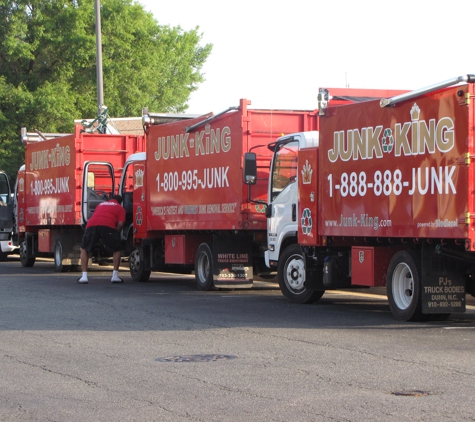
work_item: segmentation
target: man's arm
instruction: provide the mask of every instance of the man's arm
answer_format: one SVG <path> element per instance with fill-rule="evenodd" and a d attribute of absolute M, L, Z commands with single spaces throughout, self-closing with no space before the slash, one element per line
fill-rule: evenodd
<path fill-rule="evenodd" d="M 124 222 L 120 221 L 119 221 L 116 226 L 116 230 L 119 232 L 121 231 L 124 225 Z"/>

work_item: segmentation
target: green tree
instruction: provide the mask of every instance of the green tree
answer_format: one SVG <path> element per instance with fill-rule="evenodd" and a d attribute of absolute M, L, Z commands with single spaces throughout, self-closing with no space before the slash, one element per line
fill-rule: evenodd
<path fill-rule="evenodd" d="M 18 141 L 21 127 L 36 128 L 43 132 L 72 132 L 74 119 L 97 117 L 95 12 L 93 0 L 0 0 L 0 169 L 5 169 L 12 179 L 23 160 L 23 149 Z M 155 112 L 186 112 L 188 98 L 204 79 L 201 70 L 211 51 L 211 44 L 200 45 L 202 37 L 198 27 L 187 32 L 178 27 L 162 26 L 134 0 L 101 0 L 102 49 L 103 59 L 104 101 L 109 109 L 109 115 L 116 117 L 139 116 L 144 106 Z"/>

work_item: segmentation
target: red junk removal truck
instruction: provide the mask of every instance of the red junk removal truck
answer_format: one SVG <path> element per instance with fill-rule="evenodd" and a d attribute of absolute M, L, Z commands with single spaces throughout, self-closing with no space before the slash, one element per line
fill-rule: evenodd
<path fill-rule="evenodd" d="M 272 270 L 266 267 L 264 261 L 267 224 L 265 212 L 268 201 L 268 180 L 272 151 L 268 148 L 279 136 L 297 131 L 312 131 L 318 129 L 318 111 L 269 110 L 248 108 L 250 101 L 242 99 L 238 105 L 215 115 L 207 115 L 182 122 L 154 125 L 145 115 L 146 153 L 137 154 L 129 158 L 122 177 L 120 188 L 126 210 L 132 215 L 134 249 L 129 260 L 131 276 L 135 281 L 146 281 L 152 271 L 185 272 L 195 271 L 197 287 L 201 289 L 251 287 L 255 275 L 269 276 Z M 339 98 L 334 98 L 334 104 L 344 104 L 353 101 L 356 95 L 366 95 L 371 91 L 338 89 Z M 254 155 L 252 163 L 246 163 L 255 169 L 251 179 L 246 179 L 245 155 L 250 152 Z"/>
<path fill-rule="evenodd" d="M 220 287 L 248 287 L 252 285 L 254 273 L 268 272 L 263 261 L 266 238 L 266 223 L 267 183 L 271 153 L 266 146 L 283 134 L 301 130 L 316 130 L 317 112 L 249 109 L 249 100 L 242 99 L 239 106 L 215 115 L 207 115 L 187 121 L 158 125 L 146 124 L 146 153 L 131 156 L 126 166 L 121 184 L 121 193 L 133 214 L 133 237 L 136 248 L 130 257 L 130 269 L 133 280 L 146 281 L 152 271 L 189 271 L 194 269 L 198 288 L 204 290 Z M 255 151 L 257 170 L 255 185 L 250 188 L 244 181 L 243 156 L 248 151 Z"/>
<path fill-rule="evenodd" d="M 467 75 L 419 90 L 383 99 L 334 107 L 320 107 L 319 131 L 298 133 L 281 137 L 273 146 L 268 211 L 268 242 L 265 259 L 268 266 L 277 269 L 280 287 L 284 295 L 293 302 L 310 303 L 320 299 L 326 289 L 386 286 L 390 307 L 395 317 L 401 320 L 423 320 L 432 315 L 443 318 L 454 312 L 464 312 L 466 292 L 475 295 L 475 75 Z M 290 177 L 290 182 L 282 186 L 281 179 Z"/>
<path fill-rule="evenodd" d="M 15 190 L 14 231 L 14 238 L 20 246 L 20 258 L 22 265 L 26 267 L 33 266 L 37 255 L 54 256 L 54 266 L 57 271 L 63 271 L 80 266 L 80 253 L 79 248 L 84 226 L 98 204 L 111 197 L 116 191 L 116 184 L 119 179 L 128 155 L 135 152 L 144 150 L 144 136 L 84 133 L 78 124 L 73 134 L 62 136 L 52 135 L 35 137 L 36 142 L 25 138 L 25 164 L 18 173 Z M 99 248 L 93 253 L 98 260 L 106 253 Z"/>

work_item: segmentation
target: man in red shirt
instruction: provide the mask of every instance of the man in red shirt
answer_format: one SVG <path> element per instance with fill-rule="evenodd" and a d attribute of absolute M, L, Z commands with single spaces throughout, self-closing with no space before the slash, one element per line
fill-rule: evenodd
<path fill-rule="evenodd" d="M 119 195 L 114 195 L 111 200 L 100 203 L 96 208 L 92 216 L 88 221 L 82 240 L 80 249 L 81 255 L 82 277 L 77 280 L 78 283 L 84 284 L 88 283 L 87 269 L 88 263 L 88 252 L 91 252 L 96 242 L 100 239 L 107 250 L 113 253 L 113 274 L 111 280 L 112 283 L 123 283 L 122 279 L 118 277 L 118 272 L 121 255 L 121 247 L 120 232 L 124 224 L 126 215 L 125 209 L 121 206 L 123 198 Z"/>

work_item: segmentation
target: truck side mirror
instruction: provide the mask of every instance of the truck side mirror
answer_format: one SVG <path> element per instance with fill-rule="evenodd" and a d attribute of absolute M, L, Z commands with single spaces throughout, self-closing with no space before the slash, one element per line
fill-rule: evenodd
<path fill-rule="evenodd" d="M 256 184 L 257 178 L 257 171 L 256 154 L 251 152 L 244 153 L 244 184 L 251 185 Z"/>
<path fill-rule="evenodd" d="M 265 214 L 267 218 L 271 218 L 272 216 L 272 204 L 268 204 L 265 211 Z"/>

